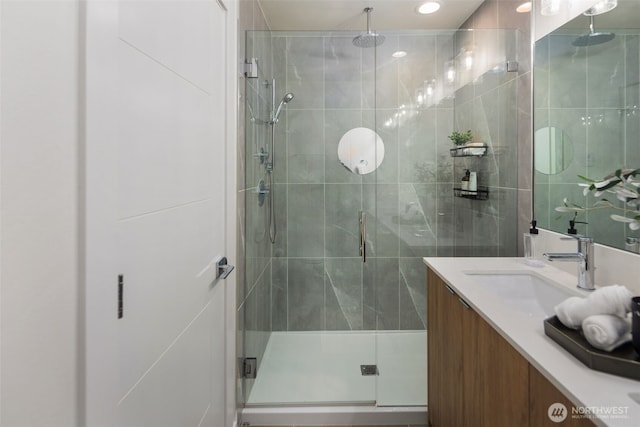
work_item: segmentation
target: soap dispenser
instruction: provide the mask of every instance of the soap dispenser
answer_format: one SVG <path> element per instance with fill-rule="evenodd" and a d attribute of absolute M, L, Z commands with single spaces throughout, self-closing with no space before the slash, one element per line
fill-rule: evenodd
<path fill-rule="evenodd" d="M 469 188 L 469 193 L 473 195 L 477 194 L 477 188 L 478 190 L 477 183 L 477 173 L 475 172 L 470 172 L 469 179 L 468 190 Z"/>
<path fill-rule="evenodd" d="M 524 233 L 523 239 L 524 247 L 524 253 L 525 263 L 531 266 L 536 267 L 541 267 L 545 264 L 541 260 L 537 258 L 537 246 L 536 241 L 538 237 L 537 221 L 532 219 L 531 223 L 531 227 L 528 233 Z"/>
<path fill-rule="evenodd" d="M 465 171 L 465 175 L 463 177 L 461 181 L 461 195 L 466 195 L 469 193 L 470 175 L 471 175 L 470 170 L 466 169 Z"/>

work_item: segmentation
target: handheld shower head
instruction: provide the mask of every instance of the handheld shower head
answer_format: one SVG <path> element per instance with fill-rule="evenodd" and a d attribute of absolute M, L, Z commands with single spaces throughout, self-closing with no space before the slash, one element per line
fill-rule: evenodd
<path fill-rule="evenodd" d="M 294 94 L 292 93 L 287 93 L 282 99 L 280 103 L 274 113 L 271 122 L 273 124 L 277 122 L 282 109 L 284 105 L 288 103 L 294 98 Z"/>

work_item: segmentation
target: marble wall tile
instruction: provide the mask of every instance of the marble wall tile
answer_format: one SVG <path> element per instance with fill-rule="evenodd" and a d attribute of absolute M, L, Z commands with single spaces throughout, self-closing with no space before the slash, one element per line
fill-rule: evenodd
<path fill-rule="evenodd" d="M 533 117 L 531 109 L 531 72 L 518 78 L 517 95 L 518 110 L 517 117 L 517 173 L 518 177 L 517 188 L 522 189 L 532 189 L 533 175 L 533 150 L 532 119 Z"/>
<path fill-rule="evenodd" d="M 454 181 L 453 170 L 454 161 L 450 154 L 450 149 L 454 147 L 448 136 L 454 128 L 453 125 L 454 110 L 451 108 L 436 108 L 436 145 L 437 167 L 436 180 L 439 184 L 445 182 L 450 183 Z"/>
<path fill-rule="evenodd" d="M 399 226 L 398 222 L 393 220 L 399 215 L 399 189 L 398 184 L 363 184 L 363 204 L 366 215 L 367 231 L 367 249 L 369 256 L 378 257 L 397 257 L 399 254 Z"/>
<path fill-rule="evenodd" d="M 587 176 L 593 179 L 599 179 L 604 177 L 618 168 L 625 164 L 624 118 L 622 118 L 618 109 L 606 109 L 594 108 L 592 109 L 587 109 L 587 116 L 591 118 L 590 123 L 587 127 L 587 137 L 586 144 L 587 158 Z"/>
<path fill-rule="evenodd" d="M 625 37 L 615 37 L 612 41 L 598 45 L 590 46 L 586 48 L 588 56 L 585 61 L 585 67 L 588 67 L 587 78 L 588 97 L 587 98 L 587 108 L 591 109 L 602 108 L 621 108 L 625 106 L 624 88 L 625 86 L 625 73 L 621 72 L 625 68 Z"/>
<path fill-rule="evenodd" d="M 575 108 L 586 108 L 586 95 L 588 90 L 587 81 L 587 71 L 585 58 L 587 50 L 575 47 L 571 44 L 576 36 L 572 35 L 551 35 L 549 47 L 549 69 L 554 71 L 549 75 L 549 104 L 551 108 L 562 108 L 569 105 Z M 562 76 L 571 76 L 571 79 L 559 78 Z"/>
<path fill-rule="evenodd" d="M 397 59 L 398 69 L 398 101 L 400 105 L 415 105 L 417 102 L 418 91 L 421 91 L 424 97 L 425 81 L 436 79 L 438 71 L 439 64 L 435 55 L 428 53 L 435 52 L 437 40 L 435 35 L 422 35 L 402 35 L 398 37 L 398 45 L 397 50 L 408 52 L 405 57 Z"/>
<path fill-rule="evenodd" d="M 415 115 L 406 121 L 399 130 L 398 135 L 399 182 L 418 183 L 429 183 L 435 181 L 437 173 L 436 140 L 436 124 L 437 116 L 436 109 L 415 110 Z"/>
<path fill-rule="evenodd" d="M 324 39 L 321 37 L 288 37 L 286 49 L 286 86 L 287 90 L 292 92 L 297 96 L 296 108 L 301 109 L 320 109 L 324 107 L 324 97 L 322 96 L 324 89 Z"/>
<path fill-rule="evenodd" d="M 272 274 L 271 297 L 271 327 L 273 331 L 287 331 L 288 297 L 288 259 L 273 258 L 272 263 Z"/>
<path fill-rule="evenodd" d="M 427 320 L 426 277 L 426 270 L 422 258 L 401 258 L 399 263 L 401 277 L 400 282 L 401 293 L 400 294 L 400 329 L 425 329 Z M 404 295 L 409 297 L 408 302 L 404 299 L 402 290 L 407 291 Z M 413 309 L 419 323 L 414 319 L 411 309 Z M 410 304 L 407 309 L 406 304 Z"/>
<path fill-rule="evenodd" d="M 518 190 L 514 188 L 503 188 L 497 190 L 498 202 L 498 213 L 497 217 L 498 225 L 498 256 L 510 257 L 517 256 L 519 247 L 518 242 L 519 229 L 518 202 Z"/>
<path fill-rule="evenodd" d="M 561 129 L 570 142 L 573 148 L 573 160 L 568 168 L 560 173 L 549 176 L 549 181 L 553 183 L 575 183 L 582 182 L 577 175 L 588 175 L 587 166 L 590 162 L 587 150 L 587 133 L 588 129 L 587 122 L 588 113 L 586 109 L 578 108 L 570 109 L 564 108 L 552 109 L 549 110 L 549 126 Z"/>
<path fill-rule="evenodd" d="M 287 212 L 288 230 L 287 257 L 324 257 L 324 184 L 288 184 L 288 207 Z"/>
<path fill-rule="evenodd" d="M 498 187 L 515 188 L 518 186 L 518 174 L 519 170 L 518 155 L 518 143 L 519 109 L 513 107 L 519 105 L 518 81 L 514 79 L 502 85 L 498 89 L 498 98 L 500 103 L 499 110 L 499 121 L 500 127 L 497 133 L 498 137 L 494 148 L 494 152 L 498 150 L 497 160 L 498 162 Z"/>
<path fill-rule="evenodd" d="M 394 109 L 400 106 L 398 94 L 399 71 L 398 60 L 391 55 L 399 49 L 397 36 L 388 36 L 383 44 L 378 46 L 375 51 L 375 86 L 371 86 L 375 91 L 375 107 L 379 109 Z"/>
<path fill-rule="evenodd" d="M 362 272 L 363 264 L 360 258 L 326 258 L 325 263 L 325 270 L 326 278 L 325 282 L 327 299 L 326 312 L 326 330 L 362 330 L 363 326 Z"/>
<path fill-rule="evenodd" d="M 400 241 L 399 252 L 399 257 L 417 257 L 432 256 L 436 254 L 438 229 L 437 216 L 437 184 L 399 184 L 399 212 L 393 219 L 399 226 L 399 237 Z"/>
<path fill-rule="evenodd" d="M 437 256 L 454 256 L 455 234 L 457 226 L 454 211 L 454 204 L 453 185 L 449 183 L 437 184 L 436 190 L 437 194 L 437 207 L 436 211 L 437 225 Z"/>
<path fill-rule="evenodd" d="M 399 325 L 398 329 L 403 330 L 419 330 L 425 328 L 418 314 L 417 309 L 408 288 L 404 282 L 404 277 L 400 276 L 399 295 Z"/>
<path fill-rule="evenodd" d="M 322 330 L 324 325 L 324 307 L 325 303 L 324 286 L 324 258 L 290 258 L 288 262 L 288 327 L 288 331 L 301 330 L 305 331 L 314 330 Z"/>
<path fill-rule="evenodd" d="M 324 182 L 325 151 L 323 133 L 324 129 L 323 122 L 324 117 L 321 110 L 288 110 L 287 115 L 287 167 L 289 183 L 320 183 Z"/>
<path fill-rule="evenodd" d="M 256 285 L 255 290 L 257 302 L 256 313 L 256 330 L 261 331 L 271 331 L 271 312 L 272 308 L 271 295 L 271 280 L 272 278 L 271 263 L 269 263 L 260 277 Z"/>
<path fill-rule="evenodd" d="M 378 109 L 373 112 L 365 111 L 363 115 L 363 126 L 374 130 L 380 137 L 384 144 L 384 157 L 382 162 L 375 172 L 365 175 L 362 178 L 364 183 L 397 183 L 399 171 L 398 158 L 399 152 L 398 133 L 398 129 L 396 125 L 384 126 L 387 121 L 394 118 L 396 113 L 400 114 L 398 109 Z"/>
<path fill-rule="evenodd" d="M 281 184 L 275 183 L 273 186 L 273 190 L 269 196 L 273 198 L 275 218 L 271 220 L 275 222 L 276 228 L 275 244 L 274 242 L 271 246 L 272 252 L 272 257 L 286 257 L 288 253 L 288 236 L 289 232 L 288 227 L 288 214 L 287 210 L 288 202 L 288 192 L 289 186 L 286 184 Z M 268 200 L 266 200 L 264 205 L 268 205 Z M 268 226 L 266 226 L 267 230 L 268 235 Z"/>
<path fill-rule="evenodd" d="M 361 110 L 347 110 L 325 109 L 324 114 L 324 118 L 325 176 L 326 183 L 360 183 L 362 180 L 361 176 L 353 173 L 344 167 L 340 162 L 338 155 L 338 148 L 340 140 L 349 130 L 363 126 L 363 115 Z"/>
<path fill-rule="evenodd" d="M 353 37 L 325 37 L 325 52 L 324 77 L 325 81 L 324 98 L 325 108 L 330 109 L 358 109 L 362 107 L 363 87 L 364 82 L 361 77 L 361 59 L 363 50 L 353 45 L 352 41 Z"/>
<path fill-rule="evenodd" d="M 397 330 L 400 328 L 399 321 L 399 311 L 400 307 L 399 294 L 400 279 L 399 274 L 399 258 L 377 258 L 373 266 L 375 273 L 375 298 L 376 330 Z"/>
<path fill-rule="evenodd" d="M 325 257 L 357 257 L 359 253 L 360 233 L 359 217 L 358 213 L 362 210 L 362 186 L 359 184 L 326 184 L 325 189 L 325 221 L 326 225 L 325 232 Z"/>

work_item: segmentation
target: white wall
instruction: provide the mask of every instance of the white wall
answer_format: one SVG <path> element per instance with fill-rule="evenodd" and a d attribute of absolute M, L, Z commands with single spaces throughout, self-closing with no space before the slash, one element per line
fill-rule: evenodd
<path fill-rule="evenodd" d="M 80 32 L 79 1 L 17 1 L 5 0 L 0 3 L 0 181 L 0 228 L 1 232 L 0 267 L 1 334 L 0 367 L 0 423 L 2 427 L 75 426 L 80 416 L 82 388 L 79 383 L 82 361 L 79 352 L 80 325 L 78 321 L 81 291 L 79 258 L 82 218 L 80 204 L 81 105 L 79 101 L 80 72 L 79 37 Z"/>

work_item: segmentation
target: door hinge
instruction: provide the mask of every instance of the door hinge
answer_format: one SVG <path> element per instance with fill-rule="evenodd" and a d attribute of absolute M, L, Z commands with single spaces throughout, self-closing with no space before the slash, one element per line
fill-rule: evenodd
<path fill-rule="evenodd" d="M 248 357 L 246 358 L 240 358 L 239 362 L 240 374 L 240 378 L 251 379 L 255 379 L 257 375 L 257 358 Z"/>
<path fill-rule="evenodd" d="M 118 301 L 117 318 L 119 319 L 123 318 L 123 288 L 124 284 L 123 275 L 118 275 Z"/>
<path fill-rule="evenodd" d="M 243 65 L 243 69 L 244 75 L 248 78 L 258 78 L 258 62 L 257 58 L 249 58 L 251 59 L 245 61 Z"/>

